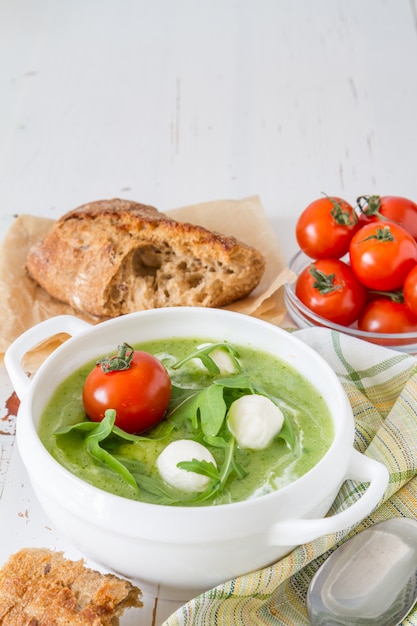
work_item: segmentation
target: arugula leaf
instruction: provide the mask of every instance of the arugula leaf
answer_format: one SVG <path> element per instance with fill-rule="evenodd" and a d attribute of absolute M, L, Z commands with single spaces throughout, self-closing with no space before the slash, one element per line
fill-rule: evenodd
<path fill-rule="evenodd" d="M 157 441 L 165 439 L 175 428 L 175 424 L 172 424 L 165 421 L 158 424 L 152 429 L 152 437 L 147 436 L 143 435 L 137 435 L 128 433 L 120 428 L 114 425 L 112 431 L 113 434 L 127 441 L 135 443 L 140 442 Z"/>
<path fill-rule="evenodd" d="M 198 407 L 200 414 L 201 428 L 204 435 L 213 436 L 217 435 L 223 424 L 226 413 L 226 405 L 223 396 L 223 386 L 211 385 L 198 394 Z"/>
<path fill-rule="evenodd" d="M 106 465 L 109 469 L 117 474 L 137 492 L 139 491 L 138 486 L 133 476 L 125 466 L 106 450 L 100 446 L 100 443 L 108 437 L 112 433 L 116 416 L 116 411 L 112 409 L 108 409 L 105 413 L 104 419 L 100 422 L 83 422 L 64 428 L 58 429 L 54 434 L 60 436 L 76 430 L 89 432 L 85 439 L 85 443 L 88 453 L 95 459 Z"/>
<path fill-rule="evenodd" d="M 188 420 L 192 423 L 193 428 L 196 430 L 198 429 L 198 417 L 199 399 L 200 389 L 187 397 L 170 412 L 169 416 L 170 420 L 171 420 L 178 424 L 181 424 Z"/>
<path fill-rule="evenodd" d="M 235 472 L 239 479 L 243 478 L 246 474 L 245 470 L 236 462 L 235 455 L 236 442 L 233 436 L 227 441 L 220 437 L 208 437 L 204 439 L 213 445 L 224 448 L 225 452 L 225 457 L 220 469 L 215 468 L 216 474 L 212 469 L 207 467 L 208 463 L 196 460 L 178 463 L 178 467 L 192 471 L 196 471 L 200 469 L 199 473 L 203 473 L 212 479 L 205 491 L 195 497 L 193 502 L 202 502 L 212 497 L 223 490 L 230 475 Z"/>
<path fill-rule="evenodd" d="M 215 447 L 224 448 L 228 453 L 231 446 L 231 440 L 226 441 L 223 437 L 204 437 L 204 441 L 209 445 Z M 230 460 L 231 467 L 230 469 L 235 471 L 239 479 L 244 478 L 247 474 L 246 470 L 237 462 L 234 456 L 235 445 L 235 441 L 234 439 L 233 448 L 233 455 Z"/>
<path fill-rule="evenodd" d="M 64 435 L 69 433 L 73 431 L 87 431 L 85 432 L 91 431 L 95 429 L 97 425 L 97 423 L 90 421 L 85 421 L 71 425 L 69 425 L 59 428 L 54 431 L 54 435 Z"/>
<path fill-rule="evenodd" d="M 169 415 L 169 419 L 175 421 L 178 425 L 189 419 L 194 430 L 197 431 L 200 423 L 203 434 L 212 435 L 216 435 L 222 427 L 226 413 L 226 404 L 223 398 L 223 387 L 218 385 L 210 385 L 185 398 L 183 402 L 175 407 Z"/>
<path fill-rule="evenodd" d="M 223 387 L 214 385 L 210 385 L 188 396 L 170 412 L 169 419 L 175 421 L 178 425 L 189 419 L 193 428 L 197 431 L 200 423 L 203 434 L 212 435 L 216 435 L 222 426 L 226 413 L 226 404 L 223 398 Z"/>
<path fill-rule="evenodd" d="M 150 475 L 144 473 L 135 477 L 141 489 L 148 492 L 156 497 L 159 504 L 164 504 L 168 505 L 177 504 L 182 502 L 182 498 L 178 497 L 173 497 L 169 490 L 162 481 Z"/>
<path fill-rule="evenodd" d="M 187 471 L 194 472 L 201 475 L 206 476 L 217 481 L 219 480 L 219 472 L 217 468 L 214 464 L 203 459 L 201 460 L 193 459 L 190 461 L 182 461 L 177 464 L 177 468 L 183 469 Z"/>
<path fill-rule="evenodd" d="M 249 376 L 245 374 L 238 375 L 232 375 L 227 377 L 215 379 L 212 384 L 223 386 L 227 388 L 235 388 L 243 390 L 247 389 L 252 390 L 253 386 L 251 380 Z"/>
<path fill-rule="evenodd" d="M 238 464 L 234 456 L 235 451 L 236 447 L 236 441 L 234 437 L 230 437 L 230 439 L 226 446 L 226 454 L 225 461 L 222 468 L 221 481 L 222 489 L 226 481 L 233 471 L 236 473 L 239 479 L 242 479 L 247 473 L 242 466 Z"/>
<path fill-rule="evenodd" d="M 145 465 L 138 460 L 119 458 L 127 467 L 134 477 L 141 491 L 145 491 L 153 495 L 158 504 L 173 505 L 183 504 L 191 501 L 195 498 L 195 494 L 188 494 L 172 487 L 163 481 L 159 474 L 149 474 Z"/>
<path fill-rule="evenodd" d="M 293 451 L 296 441 L 295 433 L 290 419 L 286 416 L 284 416 L 284 422 L 280 432 L 276 435 L 277 439 L 283 439 L 289 449 Z"/>
<path fill-rule="evenodd" d="M 204 438 L 204 442 L 211 446 L 221 448 L 226 448 L 228 445 L 228 443 L 223 437 L 219 436 L 205 436 Z"/>
<path fill-rule="evenodd" d="M 240 371 L 240 365 L 238 359 L 238 350 L 233 346 L 225 342 L 221 342 L 217 343 L 213 343 L 203 347 L 197 348 L 184 358 L 172 366 L 172 369 L 177 369 L 181 367 L 186 363 L 193 359 L 200 359 L 203 364 L 211 374 L 220 374 L 220 369 L 210 356 L 211 352 L 216 349 L 221 349 L 227 352 L 230 356 L 237 370 Z"/>
<path fill-rule="evenodd" d="M 204 385 L 200 386 L 183 387 L 178 384 L 172 379 L 172 387 L 171 392 L 170 407 L 175 408 L 177 405 L 182 403 L 185 399 L 191 395 L 193 395 L 204 388 Z"/>
<path fill-rule="evenodd" d="M 176 425 L 164 422 L 154 426 L 152 433 L 152 437 L 141 435 L 130 434 L 113 424 L 113 426 L 108 433 L 104 435 L 103 439 L 109 436 L 111 433 L 127 441 L 134 442 L 146 442 L 150 440 L 155 441 L 161 440 L 167 437 L 174 429 Z M 90 421 L 84 421 L 76 424 L 61 427 L 54 432 L 54 435 L 64 435 L 74 431 L 87 431 L 85 432 L 97 431 L 99 423 Z M 105 430 L 100 432 L 105 432 L 108 430 L 107 423 L 104 418 L 101 423 L 105 422 Z"/>

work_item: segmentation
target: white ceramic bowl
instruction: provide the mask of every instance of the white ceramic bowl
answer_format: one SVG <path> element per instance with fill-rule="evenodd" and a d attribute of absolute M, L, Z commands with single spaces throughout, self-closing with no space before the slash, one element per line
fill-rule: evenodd
<path fill-rule="evenodd" d="M 37 497 L 52 522 L 87 557 L 111 570 L 139 582 L 145 590 L 158 584 L 160 597 L 185 600 L 224 581 L 271 564 L 299 544 L 354 525 L 370 513 L 378 503 L 387 486 L 388 474 L 385 466 L 353 450 L 354 423 L 350 405 L 336 375 L 319 355 L 292 334 L 260 320 L 228 311 L 182 307 L 138 312 L 92 326 L 72 316 L 59 316 L 33 327 L 14 342 L 5 354 L 5 364 L 21 402 L 17 422 L 17 444 Z M 58 384 L 77 368 L 99 355 L 113 351 L 115 346 L 124 341 L 131 343 L 175 336 L 223 340 L 269 352 L 287 361 L 312 382 L 326 400 L 333 418 L 335 438 L 327 453 L 308 473 L 286 487 L 257 499 L 226 505 L 196 508 L 153 505 L 126 499 L 104 492 L 78 479 L 55 461 L 39 440 L 37 427 L 42 410 Z M 72 336 L 48 357 L 32 379 L 28 378 L 21 365 L 23 355 L 43 340 L 63 331 Z M 349 508 L 335 516 L 325 517 L 343 481 L 349 478 L 369 484 L 363 496 Z"/>

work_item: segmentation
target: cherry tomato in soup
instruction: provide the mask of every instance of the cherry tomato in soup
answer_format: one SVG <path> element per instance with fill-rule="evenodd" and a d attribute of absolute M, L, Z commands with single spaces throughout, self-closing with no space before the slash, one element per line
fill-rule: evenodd
<path fill-rule="evenodd" d="M 404 302 L 400 302 L 394 301 L 387 297 L 379 297 L 370 301 L 362 312 L 358 320 L 358 328 L 361 330 L 376 333 L 396 333 L 417 332 L 417 317 L 407 306 Z"/>
<path fill-rule="evenodd" d="M 342 199 L 337 197 L 324 197 L 310 203 L 299 217 L 296 224 L 296 238 L 299 246 L 306 255 L 314 259 L 333 258 L 340 258 L 348 252 L 350 240 L 359 227 L 358 218 L 352 206 Z"/>
<path fill-rule="evenodd" d="M 349 266 L 339 259 L 318 259 L 303 270 L 297 279 L 295 292 L 300 301 L 313 312 L 322 317 L 337 324 L 348 326 L 357 319 L 366 302 L 367 292 L 365 288 L 358 280 Z"/>
<path fill-rule="evenodd" d="M 362 225 L 376 220 L 395 222 L 401 226 L 415 239 L 417 239 L 417 204 L 411 200 L 407 198 L 396 196 L 385 196 L 372 195 L 368 196 L 361 196 L 357 198 L 357 203 L 360 208 L 361 212 L 359 220 Z"/>
<path fill-rule="evenodd" d="M 417 264 L 409 273 L 406 278 L 404 284 L 403 289 L 403 293 L 405 302 L 410 310 L 417 316 Z"/>
<path fill-rule="evenodd" d="M 85 411 L 88 417 L 93 421 L 102 421 L 106 409 L 114 409 L 116 413 L 115 425 L 127 432 L 132 434 L 142 432 L 154 426 L 162 420 L 166 412 L 171 395 L 171 382 L 168 374 L 162 363 L 154 356 L 146 352 L 134 350 L 127 344 L 121 344 L 117 355 L 101 359 L 87 377 L 84 384 L 82 398 Z"/>
<path fill-rule="evenodd" d="M 358 278 L 364 285 L 373 290 L 388 291 L 402 288 L 405 279 L 408 273 L 417 262 L 417 244 L 413 237 L 397 224 L 377 221 L 364 226 L 353 236 L 349 250 L 351 267 Z"/>

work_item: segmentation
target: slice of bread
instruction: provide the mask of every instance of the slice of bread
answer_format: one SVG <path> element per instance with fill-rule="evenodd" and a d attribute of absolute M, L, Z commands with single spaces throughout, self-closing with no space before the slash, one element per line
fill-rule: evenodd
<path fill-rule="evenodd" d="M 0 571 L 0 625 L 8 626 L 119 626 L 119 616 L 129 607 L 141 607 L 141 591 L 129 582 L 110 574 L 102 574 L 86 567 L 82 560 L 74 562 L 63 557 L 63 553 L 41 548 L 25 548 L 10 557 L 7 562 Z"/>
<path fill-rule="evenodd" d="M 97 316 L 114 317 L 139 310 L 171 306 L 195 306 L 222 307 L 248 295 L 259 284 L 265 268 L 264 256 L 257 250 L 231 237 L 212 232 L 202 227 L 174 220 L 152 207 L 117 198 L 93 202 L 82 206 L 61 217 L 44 236 L 41 241 L 32 246 L 27 257 L 26 268 L 29 275 L 53 297 L 65 302 L 79 310 Z"/>

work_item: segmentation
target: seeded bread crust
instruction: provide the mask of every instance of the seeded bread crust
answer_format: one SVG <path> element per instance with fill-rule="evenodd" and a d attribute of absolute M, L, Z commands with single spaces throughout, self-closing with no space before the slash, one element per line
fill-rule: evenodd
<path fill-rule="evenodd" d="M 75 562 L 64 558 L 61 552 L 55 552 L 41 548 L 25 548 L 11 556 L 0 572 L 0 625 L 8 626 L 119 626 L 119 618 L 128 607 L 142 607 L 140 590 L 127 581 L 110 574 L 103 574 L 85 567 L 82 560 Z"/>
<path fill-rule="evenodd" d="M 139 310 L 172 306 L 191 306 L 222 307 L 246 296 L 259 284 L 265 268 L 265 259 L 259 251 L 231 237 L 216 233 L 199 226 L 175 221 L 153 207 L 118 198 L 89 203 L 69 212 L 57 221 L 41 240 L 29 250 L 26 265 L 27 273 L 53 297 L 65 302 L 79 310 L 97 316 L 114 317 Z"/>

